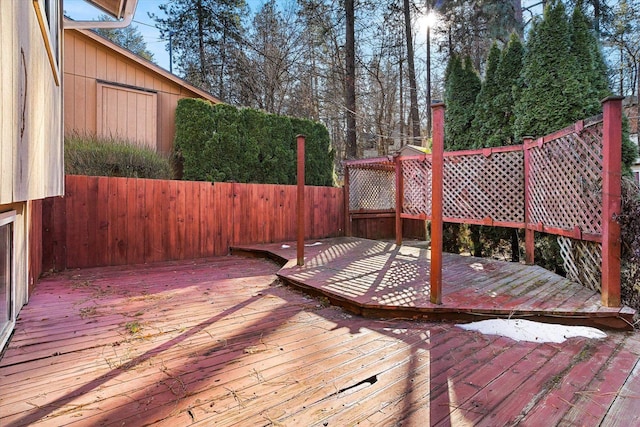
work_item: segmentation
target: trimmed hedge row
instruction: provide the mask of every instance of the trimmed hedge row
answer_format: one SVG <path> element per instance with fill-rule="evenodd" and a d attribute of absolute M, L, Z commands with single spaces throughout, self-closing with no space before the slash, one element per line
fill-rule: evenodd
<path fill-rule="evenodd" d="M 123 177 L 159 179 L 174 179 L 173 161 L 167 156 L 156 152 L 152 149 L 140 146 L 134 142 L 115 137 L 98 137 L 94 135 L 75 134 L 65 135 L 64 153 L 65 157 L 65 174 L 78 175 Z"/>
<path fill-rule="evenodd" d="M 305 180 L 307 185 L 331 186 L 335 183 L 333 166 L 334 152 L 331 148 L 329 133 L 324 125 L 307 120 L 275 115 L 248 108 L 238 108 L 223 104 L 213 105 L 205 100 L 185 98 L 179 101 L 176 111 L 176 126 L 175 147 L 178 158 L 182 160 L 183 179 L 202 181 L 230 181 L 246 183 L 291 184 L 296 183 L 296 134 L 306 135 L 305 156 Z"/>

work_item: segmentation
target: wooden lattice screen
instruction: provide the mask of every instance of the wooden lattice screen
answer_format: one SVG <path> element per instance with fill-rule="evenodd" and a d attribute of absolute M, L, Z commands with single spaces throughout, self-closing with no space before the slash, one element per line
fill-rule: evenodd
<path fill-rule="evenodd" d="M 563 265 L 568 277 L 573 280 L 595 291 L 601 291 L 601 279 L 602 247 L 601 243 L 586 241 L 582 241 L 562 236 L 558 236 L 557 238 L 563 260 Z"/>
<path fill-rule="evenodd" d="M 395 175 L 395 169 L 391 163 L 378 160 L 372 164 L 353 165 L 347 169 L 349 186 L 348 190 L 349 202 L 348 206 L 351 211 L 364 210 L 369 210 L 374 211 L 395 209 L 396 198 Z"/>
<path fill-rule="evenodd" d="M 602 194 L 603 172 L 603 122 L 601 116 L 585 122 L 580 122 L 549 136 L 525 143 L 525 150 L 528 157 L 527 188 L 527 219 L 528 227 L 538 231 L 544 231 L 557 235 L 565 270 L 569 278 L 595 290 L 600 290 L 602 254 Z"/>
<path fill-rule="evenodd" d="M 528 224 L 543 224 L 546 229 L 553 229 L 554 234 L 568 235 L 573 238 L 589 240 L 597 240 L 602 233 L 602 130 L 603 124 L 601 118 L 587 126 L 580 122 L 553 135 L 525 144 L 529 160 L 527 192 L 528 206 Z"/>
<path fill-rule="evenodd" d="M 479 151 L 449 152 L 444 154 L 444 203 L 443 212 L 445 221 L 454 222 L 479 223 L 517 227 L 524 227 L 524 156 L 521 147 L 504 147 L 497 149 L 490 149 Z"/>
<path fill-rule="evenodd" d="M 451 152 L 444 153 L 444 221 L 452 222 L 492 224 L 519 227 L 524 227 L 524 158 L 522 146 L 492 149 Z M 400 158 L 403 180 L 403 196 L 402 213 L 404 217 L 431 218 L 431 184 L 432 168 L 430 155 L 416 157 Z"/>
<path fill-rule="evenodd" d="M 417 218 L 425 217 L 430 219 L 431 215 L 431 191 L 432 165 L 430 156 L 413 157 L 402 158 L 403 190 L 402 213 Z"/>
<path fill-rule="evenodd" d="M 527 229 L 527 261 L 533 262 L 533 231 L 557 235 L 568 277 L 594 289 L 602 289 L 604 301 L 608 304 L 619 304 L 619 282 L 617 294 L 604 285 L 615 279 L 615 267 L 611 270 L 608 264 L 615 263 L 616 256 L 610 242 L 616 242 L 616 231 L 609 233 L 619 201 L 615 180 L 619 180 L 620 122 L 620 99 L 612 98 L 604 103 L 604 115 L 576 123 L 570 127 L 538 139 L 525 139 L 525 145 L 443 153 L 442 216 L 443 221 L 522 228 Z M 350 211 L 394 209 L 396 188 L 402 191 L 396 210 L 397 225 L 404 218 L 432 219 L 432 183 L 435 179 L 434 158 L 430 155 L 394 158 L 395 168 L 389 158 L 354 162 L 346 166 Z"/>

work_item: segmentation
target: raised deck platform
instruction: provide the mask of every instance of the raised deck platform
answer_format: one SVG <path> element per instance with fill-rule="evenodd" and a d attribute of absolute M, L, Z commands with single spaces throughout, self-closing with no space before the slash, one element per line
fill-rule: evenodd
<path fill-rule="evenodd" d="M 283 267 L 277 274 L 286 282 L 313 294 L 327 297 L 331 303 L 363 316 L 371 317 L 466 321 L 500 317 L 527 317 L 533 320 L 567 324 L 604 327 L 618 329 L 631 329 L 635 310 L 625 307 L 611 308 L 601 305 L 600 294 L 540 267 L 444 253 L 443 259 L 442 305 L 431 304 L 429 292 L 429 250 L 372 240 L 345 237 L 308 242 L 305 248 L 305 266 L 296 266 L 296 242 L 233 247 L 232 254 L 261 255 L 279 261 Z"/>

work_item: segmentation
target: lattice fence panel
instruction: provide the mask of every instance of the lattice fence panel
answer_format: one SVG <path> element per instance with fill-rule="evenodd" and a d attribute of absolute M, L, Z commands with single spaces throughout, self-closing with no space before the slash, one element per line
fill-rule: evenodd
<path fill-rule="evenodd" d="M 510 151 L 494 153 L 487 157 L 482 154 L 465 154 L 453 156 L 445 156 L 444 161 L 444 216 L 450 218 L 483 220 L 488 217 L 495 221 L 524 223 L 524 156 L 522 151 Z"/>
<path fill-rule="evenodd" d="M 562 236 L 557 237 L 565 270 L 569 279 L 577 282 L 595 291 L 601 291 L 601 263 L 602 259 L 601 255 L 602 249 L 602 244 L 595 242 L 577 240 Z"/>
<path fill-rule="evenodd" d="M 549 142 L 540 147 L 529 148 L 530 163 L 529 188 L 529 217 L 531 223 L 542 223 L 546 226 L 568 230 L 578 227 L 585 233 L 602 234 L 602 121 L 592 126 L 583 129 L 579 134 L 572 133 Z"/>
<path fill-rule="evenodd" d="M 431 159 L 428 157 L 422 160 L 420 159 L 408 159 L 402 161 L 403 181 L 403 213 L 415 215 L 425 214 L 430 217 L 431 213 L 432 170 L 432 166 Z"/>
<path fill-rule="evenodd" d="M 393 169 L 389 170 L 370 168 L 363 168 L 349 167 L 349 210 L 384 210 L 395 209 L 395 172 Z"/>

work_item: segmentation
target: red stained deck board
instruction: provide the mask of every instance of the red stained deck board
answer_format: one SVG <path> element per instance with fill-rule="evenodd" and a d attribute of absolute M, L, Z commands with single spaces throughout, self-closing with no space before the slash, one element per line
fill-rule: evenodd
<path fill-rule="evenodd" d="M 627 350 L 632 354 L 623 354 L 624 357 L 630 357 L 632 361 L 636 359 L 635 364 L 624 384 L 615 395 L 615 399 L 609 408 L 605 417 L 605 421 L 608 425 L 615 426 L 640 425 L 640 411 L 638 411 L 640 399 L 640 361 L 637 360 L 640 353 L 640 340 L 637 334 L 626 340 L 625 350 Z"/>
<path fill-rule="evenodd" d="M 446 381 L 454 366 L 473 356 L 476 352 L 491 341 L 480 342 L 468 335 L 460 336 L 451 331 L 444 333 L 437 333 L 429 337 L 427 346 L 418 347 L 405 367 L 401 366 L 394 375 L 387 377 L 387 383 L 375 384 L 374 390 L 362 396 L 355 396 L 357 402 L 349 402 L 348 395 L 340 403 L 346 407 L 337 412 L 324 414 L 329 425 L 355 425 L 362 422 L 378 425 L 398 424 L 401 418 L 419 420 L 424 425 L 428 425 L 429 415 L 429 399 L 443 390 L 442 381 Z M 397 407 L 398 412 L 389 419 L 389 414 L 383 409 L 388 407 Z M 451 357 L 452 353 L 457 353 L 456 361 Z"/>
<path fill-rule="evenodd" d="M 427 383 L 420 384 L 419 393 L 409 411 L 398 416 L 392 417 L 396 423 L 398 419 L 415 420 L 429 420 L 431 425 L 440 420 L 447 418 L 451 412 L 458 408 L 457 398 L 461 388 L 466 385 L 467 377 L 473 373 L 483 368 L 483 365 L 489 361 L 514 348 L 514 342 L 509 342 L 502 338 L 488 336 L 486 339 L 480 338 L 477 343 L 471 346 L 477 350 L 464 358 L 457 359 L 454 355 L 452 366 L 451 360 L 445 360 L 444 366 L 440 365 L 439 358 L 434 358 L 432 365 L 432 373 Z M 502 369 L 493 373 L 498 376 Z M 462 350 L 460 356 L 465 355 Z"/>
<path fill-rule="evenodd" d="M 409 420 L 418 420 L 425 425 L 429 425 L 431 404 L 435 397 L 447 392 L 449 381 L 455 378 L 457 372 L 464 372 L 465 367 L 469 366 L 475 354 L 490 345 L 496 338 L 485 340 L 479 340 L 471 335 L 460 335 L 452 331 L 432 337 L 430 341 L 429 352 L 418 357 L 416 362 L 399 376 L 406 384 L 397 383 L 394 389 L 387 390 L 377 399 L 368 399 L 370 409 L 366 411 L 359 411 L 359 406 L 336 415 L 328 420 L 330 425 L 336 423 L 340 425 L 352 425 L 359 422 L 365 422 L 374 425 L 397 425 L 404 419 Z"/>
<path fill-rule="evenodd" d="M 294 353 L 296 358 L 292 360 L 286 370 L 287 375 L 282 375 L 278 371 L 283 372 L 283 366 L 259 363 L 252 375 L 247 375 L 246 368 L 241 372 L 242 377 L 226 383 L 226 386 L 211 390 L 203 390 L 206 400 L 197 395 L 180 405 L 180 417 L 186 422 L 190 416 L 186 412 L 191 408 L 194 418 L 198 421 L 206 422 L 213 416 L 207 413 L 207 406 L 213 401 L 219 413 L 224 413 L 224 424 L 231 425 L 240 422 L 247 423 L 246 418 L 269 410 L 298 395 L 307 391 L 304 386 L 312 381 L 314 377 L 329 378 L 328 366 L 339 366 L 347 361 L 353 360 L 367 351 L 374 352 L 380 350 L 380 344 L 370 340 L 370 337 L 363 336 L 353 340 L 353 346 L 348 350 L 333 351 L 331 346 L 324 349 L 307 345 L 304 351 Z M 254 410 L 249 415 L 242 410 L 242 405 L 236 396 L 246 396 Z M 262 396 L 262 399 L 252 399 L 251 396 Z M 204 400 L 201 404 L 197 400 Z"/>
<path fill-rule="evenodd" d="M 559 423 L 564 415 L 574 404 L 579 397 L 578 393 L 586 389 L 589 383 L 593 380 L 599 369 L 611 356 L 615 349 L 612 345 L 596 343 L 589 343 L 588 341 L 583 343 L 583 348 L 579 351 L 573 353 L 571 363 L 565 364 L 564 370 L 555 377 L 546 394 L 542 396 L 534 407 L 521 418 L 523 423 L 533 422 L 533 420 L 542 419 L 548 420 L 550 425 L 555 425 Z"/>
<path fill-rule="evenodd" d="M 523 378 L 515 376 L 504 375 L 490 386 L 495 393 L 491 400 L 497 402 L 485 416 L 474 423 L 478 425 L 486 426 L 507 425 L 517 425 L 530 410 L 538 405 L 538 400 L 554 387 L 554 383 L 565 367 L 570 364 L 575 356 L 580 353 L 585 344 L 583 340 L 575 339 L 560 348 L 552 345 L 542 345 L 537 347 L 536 351 L 545 350 L 544 354 L 533 353 L 534 358 L 528 358 L 513 368 L 513 372 L 522 374 Z"/>
<path fill-rule="evenodd" d="M 309 290 L 315 290 L 355 312 L 393 317 L 395 311 L 404 316 L 425 317 L 444 316 L 466 320 L 470 314 L 492 316 L 537 316 L 547 320 L 567 318 L 566 322 L 608 327 L 627 328 L 632 316 L 626 308 L 602 310 L 597 293 L 536 266 L 446 254 L 443 258 L 443 304 L 436 306 L 429 301 L 428 252 L 423 249 L 396 246 L 390 243 L 352 238 L 322 239 L 315 252 L 308 255 L 302 268 L 289 262 L 278 274 L 293 285 Z M 235 249 L 246 251 L 270 252 L 286 259 L 292 259 L 292 249 L 272 244 L 267 245 L 241 246 Z"/>
<path fill-rule="evenodd" d="M 184 363 L 172 363 L 173 358 L 162 355 L 162 360 L 154 359 L 155 364 L 163 369 L 134 369 L 130 375 L 128 371 L 121 375 L 129 378 L 124 382 L 121 377 L 117 383 L 106 387 L 101 387 L 100 394 L 108 396 L 108 405 L 113 409 L 117 409 L 113 415 L 96 419 L 90 418 L 92 423 L 113 422 L 129 418 L 129 422 L 138 423 L 144 419 L 139 416 L 139 404 L 131 399 L 131 394 L 140 393 L 150 386 L 160 383 L 169 376 L 180 378 L 180 385 L 191 395 L 197 396 L 202 391 L 219 389 L 219 393 L 225 394 L 229 392 L 224 388 L 231 382 L 230 387 L 238 387 L 237 381 L 245 377 L 249 377 L 242 363 L 232 363 L 235 359 L 243 362 L 248 358 L 253 358 L 254 364 L 262 357 L 282 353 L 278 348 L 269 348 L 270 351 L 258 352 L 254 355 L 248 354 L 243 350 L 251 344 L 255 344 L 259 347 L 258 336 L 245 342 L 239 342 L 237 348 L 229 348 L 223 345 L 216 351 L 200 359 L 193 359 L 194 355 L 189 355 L 188 359 L 192 360 L 186 373 Z M 177 397 L 162 388 L 145 392 L 146 399 L 153 400 L 145 405 L 147 410 L 151 410 L 160 406 L 164 403 L 170 403 Z M 164 408 L 159 408 L 153 412 L 157 414 L 161 412 L 174 413 L 179 401 Z M 75 399 L 73 404 L 81 404 L 82 400 Z M 225 370 L 224 377 L 218 373 Z M 224 369 L 227 363 L 231 369 Z M 90 398 L 87 404 L 94 404 Z M 92 406 L 100 407 L 100 402 Z M 158 415 L 160 420 L 163 415 Z"/>
<path fill-rule="evenodd" d="M 614 413 L 609 414 L 608 412 L 614 399 L 618 396 L 631 375 L 634 367 L 637 363 L 639 353 L 635 350 L 630 352 L 625 349 L 625 340 L 615 344 L 615 349 L 607 360 L 594 367 L 594 375 L 591 382 L 585 386 L 583 390 L 576 392 L 576 398 L 572 402 L 572 406 L 562 419 L 561 423 L 575 423 L 598 424 L 605 419 L 609 418 L 604 425 L 625 420 L 624 414 Z M 624 421 L 625 426 L 633 424 Z"/>
<path fill-rule="evenodd" d="M 632 375 L 640 357 L 640 340 L 635 333 L 610 332 L 604 340 L 573 339 L 564 344 L 531 344 L 465 331 L 450 324 L 392 319 L 374 320 L 348 314 L 274 282 L 277 265 L 267 261 L 235 257 L 79 270 L 44 279 L 20 314 L 15 342 L 30 343 L 36 348 L 49 327 L 53 341 L 59 342 L 61 356 L 28 359 L 0 369 L 0 425 L 97 425 L 114 421 L 134 425 L 158 421 L 165 425 L 185 425 L 194 421 L 203 425 L 240 423 L 249 420 L 264 424 L 274 421 L 289 425 L 293 420 L 302 425 L 347 425 L 357 423 L 381 425 L 414 424 L 426 425 L 425 420 L 451 420 L 461 409 L 458 401 L 470 406 L 475 398 L 484 405 L 486 414 L 471 414 L 480 423 L 491 425 L 493 420 L 518 420 L 539 424 L 543 418 L 528 416 L 553 392 L 568 387 L 569 395 L 576 396 L 577 414 L 589 408 L 594 387 L 604 391 L 595 411 L 607 423 L 630 425 L 637 376 Z M 144 328 L 139 338 L 119 337 L 125 325 L 113 315 L 120 311 L 140 320 Z M 353 392 L 322 398 L 380 371 L 377 383 Z M 79 335 L 95 337 L 96 348 L 64 350 L 66 343 L 74 347 L 72 328 Z M 335 258 L 345 254 L 325 244 L 308 249 Z M 571 363 L 587 344 L 598 351 L 576 364 Z M 502 385 L 486 397 L 482 391 L 469 386 L 469 378 L 486 387 Z M 81 320 L 78 310 L 96 303 L 96 315 Z M 5 356 L 8 361 L 20 351 L 12 343 Z M 560 374 L 573 381 L 550 381 Z M 565 409 L 564 422 L 571 422 L 572 413 Z M 88 280 L 87 288 L 73 287 Z M 541 385 L 556 384 L 547 391 Z M 120 338 L 115 348 L 111 337 Z M 71 327 L 64 331 L 65 320 Z M 575 369 L 584 369 L 580 377 Z"/>
<path fill-rule="evenodd" d="M 389 344 L 383 346 L 384 342 L 379 342 L 376 350 L 366 353 L 359 353 L 355 358 L 351 358 L 326 365 L 321 380 L 311 387 L 307 387 L 303 390 L 294 390 L 290 388 L 283 388 L 280 393 L 271 395 L 273 399 L 267 401 L 265 410 L 273 409 L 277 407 L 286 408 L 280 410 L 287 412 L 308 408 L 310 412 L 318 414 L 323 412 L 333 401 L 332 397 L 339 391 L 362 381 L 377 373 L 385 374 L 389 370 L 399 364 L 404 364 L 411 353 L 410 348 L 399 343 Z M 258 421 L 260 415 L 248 417 L 242 414 L 235 416 L 230 414 L 221 425 L 233 426 L 242 424 L 251 425 Z M 291 419 L 291 423 L 298 424 L 301 420 Z M 384 350 L 384 358 L 378 353 Z M 390 351 L 385 350 L 387 346 L 391 347 Z"/>
<path fill-rule="evenodd" d="M 430 375 L 419 381 L 411 381 L 408 388 L 411 393 L 408 397 L 401 396 L 402 411 L 387 411 L 375 412 L 366 418 L 367 421 L 378 425 L 396 425 L 404 420 L 429 425 L 432 418 L 442 417 L 444 413 L 451 411 L 449 398 L 451 386 L 460 381 L 470 372 L 476 369 L 478 365 L 488 358 L 493 358 L 500 351 L 507 350 L 500 339 L 500 348 L 494 346 L 499 337 L 490 336 L 480 339 L 473 335 L 466 336 L 456 336 L 452 343 L 457 343 L 461 340 L 469 340 L 454 348 L 450 348 L 437 340 L 432 343 L 429 356 L 430 366 Z M 411 371 L 406 374 L 412 380 Z M 451 331 L 448 335 L 455 333 Z M 409 399 L 408 403 L 405 399 Z"/>

